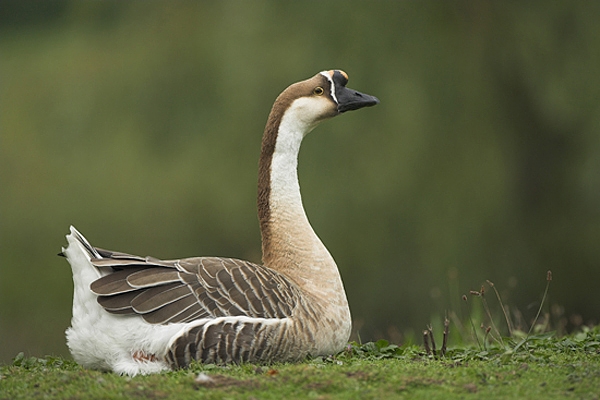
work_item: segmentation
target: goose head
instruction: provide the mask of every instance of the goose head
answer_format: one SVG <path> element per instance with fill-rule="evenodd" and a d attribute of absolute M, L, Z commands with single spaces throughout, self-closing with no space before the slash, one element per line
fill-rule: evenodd
<path fill-rule="evenodd" d="M 288 127 L 296 131 L 300 131 L 305 135 L 322 121 L 333 117 L 345 112 L 375 105 L 379 103 L 378 98 L 346 87 L 348 76 L 343 70 L 329 70 L 320 72 L 311 78 L 291 85 L 280 94 L 276 100 L 271 113 L 270 122 L 276 125 L 280 124 L 282 119 L 287 119 L 287 122 L 293 122 L 294 127 Z"/>

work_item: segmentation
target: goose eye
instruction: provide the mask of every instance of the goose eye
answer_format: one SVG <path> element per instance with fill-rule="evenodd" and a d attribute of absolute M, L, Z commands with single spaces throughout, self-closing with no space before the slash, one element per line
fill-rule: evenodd
<path fill-rule="evenodd" d="M 317 87 L 313 90 L 313 94 L 318 95 L 316 96 L 320 96 L 323 95 L 324 91 L 325 90 L 321 87 Z"/>

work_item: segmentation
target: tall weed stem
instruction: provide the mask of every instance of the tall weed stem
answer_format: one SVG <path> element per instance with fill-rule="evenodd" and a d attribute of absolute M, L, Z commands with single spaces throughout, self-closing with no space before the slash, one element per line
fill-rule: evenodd
<path fill-rule="evenodd" d="M 528 332 L 526 339 L 529 338 L 529 337 L 535 326 L 541 312 L 546 299 L 549 288 L 550 283 L 552 279 L 552 274 L 551 270 L 547 270 L 547 282 L 545 290 L 538 311 L 534 320 Z"/>

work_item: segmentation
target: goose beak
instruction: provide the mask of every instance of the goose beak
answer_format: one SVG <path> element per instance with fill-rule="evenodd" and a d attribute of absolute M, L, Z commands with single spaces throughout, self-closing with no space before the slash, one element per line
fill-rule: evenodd
<path fill-rule="evenodd" d="M 348 111 L 360 109 L 360 108 L 373 106 L 379 103 L 379 99 L 373 96 L 359 92 L 355 90 L 348 88 L 344 86 L 338 86 L 336 89 L 336 97 L 338 101 L 338 112 L 341 113 Z"/>

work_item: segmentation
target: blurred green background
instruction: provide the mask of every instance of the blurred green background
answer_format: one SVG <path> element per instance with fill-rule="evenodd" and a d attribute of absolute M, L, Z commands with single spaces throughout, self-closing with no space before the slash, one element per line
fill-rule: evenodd
<path fill-rule="evenodd" d="M 306 138 L 300 157 L 300 180 L 309 219 L 340 266 L 355 322 L 353 338 L 403 341 L 446 313 L 465 319 L 461 295 L 491 279 L 509 306 L 528 323 L 535 315 L 546 281 L 546 270 L 554 271 L 546 309 L 555 330 L 599 321 L 600 245 L 600 2 L 376 1 L 221 1 L 217 2 L 137 1 L 2 1 L 0 5 L 0 362 L 8 362 L 19 350 L 33 355 L 68 354 L 63 334 L 71 319 L 72 276 L 67 261 L 57 256 L 71 223 L 99 247 L 164 258 L 204 255 L 232 256 L 260 262 L 260 239 L 255 208 L 257 164 L 263 127 L 274 98 L 288 85 L 325 69 L 342 68 L 351 76 L 349 86 L 380 97 L 380 106 L 347 114 L 321 125 Z"/>

